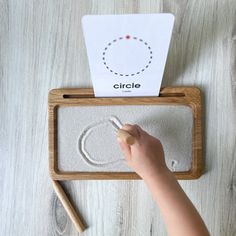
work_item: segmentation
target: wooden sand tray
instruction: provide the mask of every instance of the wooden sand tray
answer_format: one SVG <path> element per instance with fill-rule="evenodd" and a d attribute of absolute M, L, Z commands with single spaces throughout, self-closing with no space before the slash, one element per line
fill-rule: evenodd
<path fill-rule="evenodd" d="M 195 179 L 201 176 L 203 169 L 202 142 L 202 122 L 201 114 L 202 110 L 201 105 L 201 93 L 199 89 L 195 87 L 167 87 L 161 89 L 159 97 L 133 97 L 111 98 L 95 98 L 92 89 L 54 89 L 49 92 L 48 104 L 49 120 L 49 169 L 53 184 L 54 189 L 68 214 L 75 226 L 78 232 L 83 232 L 86 228 L 81 218 L 76 211 L 63 189 L 58 180 L 71 180 L 94 179 L 141 179 L 135 172 L 98 172 L 70 171 L 63 171 L 59 169 L 58 164 L 58 115 L 57 115 L 59 107 L 69 107 L 92 106 L 141 105 L 184 105 L 191 108 L 193 117 L 192 134 L 192 161 L 190 170 L 178 172 L 174 172 L 177 179 Z"/>
<path fill-rule="evenodd" d="M 68 171 L 63 171 L 58 168 L 57 145 L 57 110 L 59 107 L 84 106 L 95 106 L 136 105 L 184 105 L 189 106 L 192 110 L 193 116 L 192 139 L 192 161 L 191 170 L 184 172 L 175 172 L 176 177 L 179 179 L 195 179 L 201 176 L 203 167 L 202 148 L 202 134 L 201 111 L 201 98 L 200 89 L 193 87 L 167 87 L 161 89 L 159 97 L 134 97 L 112 98 L 95 98 L 92 89 L 55 89 L 50 91 L 49 96 L 49 153 L 49 168 L 52 179 L 57 180 L 67 180 L 90 179 L 141 179 L 136 173 L 132 172 L 90 172 Z"/>

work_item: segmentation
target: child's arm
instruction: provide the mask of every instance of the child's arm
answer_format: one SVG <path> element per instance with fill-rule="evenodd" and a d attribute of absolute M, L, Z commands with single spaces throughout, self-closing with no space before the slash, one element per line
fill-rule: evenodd
<path fill-rule="evenodd" d="M 168 235 L 173 236 L 209 236 L 209 233 L 201 217 L 176 180 L 174 175 L 167 167 L 165 163 L 164 154 L 161 142 L 141 129 L 138 125 L 125 125 L 122 129 L 128 131 L 131 135 L 135 137 L 135 143 L 131 147 L 118 138 L 118 140 L 128 165 L 138 174 L 143 178 L 151 192 L 162 214 L 168 231 Z"/>

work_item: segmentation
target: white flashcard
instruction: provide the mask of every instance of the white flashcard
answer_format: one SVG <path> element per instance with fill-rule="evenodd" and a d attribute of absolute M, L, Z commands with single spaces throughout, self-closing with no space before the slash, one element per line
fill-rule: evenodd
<path fill-rule="evenodd" d="M 134 96 L 158 96 L 160 89 L 170 42 L 174 21 L 174 15 L 167 13 L 162 13 L 158 14 L 140 14 L 118 15 L 89 15 L 83 16 L 82 21 L 83 29 L 90 69 L 91 76 L 96 97 L 111 97 Z"/>

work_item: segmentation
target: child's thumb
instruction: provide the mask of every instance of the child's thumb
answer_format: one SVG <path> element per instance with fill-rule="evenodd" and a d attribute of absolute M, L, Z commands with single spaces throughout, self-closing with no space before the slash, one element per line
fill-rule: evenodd
<path fill-rule="evenodd" d="M 131 158 L 131 151 L 130 146 L 121 139 L 122 138 L 117 137 L 117 140 L 119 144 L 123 154 L 124 155 L 126 160 L 129 161 Z"/>

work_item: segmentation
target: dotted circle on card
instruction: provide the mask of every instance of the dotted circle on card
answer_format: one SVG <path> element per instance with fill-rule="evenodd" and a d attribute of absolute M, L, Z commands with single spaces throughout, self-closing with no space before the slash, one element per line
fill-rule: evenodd
<path fill-rule="evenodd" d="M 102 56 L 103 63 L 107 70 L 112 73 L 116 75 L 117 76 L 124 76 L 128 77 L 129 76 L 133 76 L 138 75 L 145 71 L 150 65 L 152 62 L 153 56 L 153 52 L 151 48 L 148 44 L 147 42 L 140 38 L 131 36 L 130 35 L 126 35 L 126 36 L 115 39 L 108 43 L 106 47 L 105 47 L 103 51 Z M 109 47 L 119 42 L 121 40 L 135 40 L 145 45 L 149 53 L 149 58 L 147 64 L 142 68 L 138 71 L 131 73 L 127 74 L 123 73 L 119 73 L 118 71 L 114 71 L 108 64 L 106 60 L 106 54 L 109 49 Z"/>

